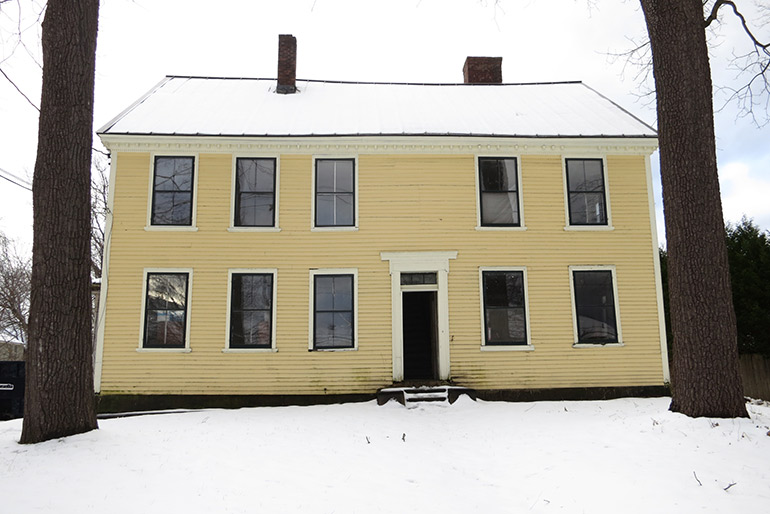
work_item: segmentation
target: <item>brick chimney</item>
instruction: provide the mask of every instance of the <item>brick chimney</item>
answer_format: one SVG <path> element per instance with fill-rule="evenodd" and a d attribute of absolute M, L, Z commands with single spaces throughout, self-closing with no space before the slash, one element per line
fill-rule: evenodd
<path fill-rule="evenodd" d="M 469 84 L 498 84 L 502 83 L 502 73 L 501 69 L 502 61 L 502 57 L 469 57 L 466 58 L 463 70 L 464 83 Z"/>
<path fill-rule="evenodd" d="M 276 92 L 282 94 L 291 94 L 296 92 L 296 39 L 293 35 L 279 34 L 278 57 L 278 64 L 277 85 Z"/>

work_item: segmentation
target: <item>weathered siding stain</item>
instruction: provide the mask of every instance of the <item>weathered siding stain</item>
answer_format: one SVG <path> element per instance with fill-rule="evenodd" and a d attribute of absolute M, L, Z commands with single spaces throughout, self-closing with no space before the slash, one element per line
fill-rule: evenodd
<path fill-rule="evenodd" d="M 116 192 L 111 247 L 101 393 L 228 394 L 279 394 L 370 393 L 392 381 L 391 288 L 388 263 L 381 260 L 380 252 L 458 250 L 458 258 L 450 262 L 449 293 L 450 365 L 452 378 L 463 385 L 482 389 L 657 385 L 663 380 L 644 156 L 608 156 L 607 165 L 613 231 L 566 231 L 561 156 L 523 155 L 520 160 L 525 231 L 476 231 L 476 178 L 473 155 L 358 155 L 359 231 L 312 232 L 312 155 L 280 155 L 279 232 L 229 232 L 233 154 L 198 154 L 196 231 L 146 230 L 151 154 L 120 152 L 117 156 Z M 532 352 L 482 352 L 479 266 L 527 266 Z M 225 353 L 228 272 L 232 268 L 276 268 L 277 352 Z M 143 268 L 192 268 L 193 272 L 190 308 L 190 353 L 136 352 L 140 342 Z M 356 268 L 358 272 L 358 351 L 308 352 L 309 273 L 312 268 Z M 569 265 L 614 265 L 616 269 L 623 347 L 574 349 Z"/>

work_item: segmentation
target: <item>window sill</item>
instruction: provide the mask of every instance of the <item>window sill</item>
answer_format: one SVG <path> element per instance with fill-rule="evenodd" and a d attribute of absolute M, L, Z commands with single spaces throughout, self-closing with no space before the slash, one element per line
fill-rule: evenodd
<path fill-rule="evenodd" d="M 224 348 L 221 353 L 275 353 L 278 351 L 277 348 Z"/>
<path fill-rule="evenodd" d="M 252 227 L 240 226 L 236 227 L 232 226 L 227 229 L 228 232 L 247 232 L 245 233 L 254 232 L 259 232 L 276 233 L 282 230 L 278 227 Z"/>
<path fill-rule="evenodd" d="M 136 351 L 140 353 L 191 353 L 191 348 L 145 348 L 137 348 Z"/>
<path fill-rule="evenodd" d="M 156 226 L 145 226 L 143 230 L 152 232 L 156 231 L 160 231 L 162 232 L 167 231 L 190 232 L 197 232 L 199 227 L 193 226 L 180 226 L 170 225 L 166 226 L 162 225 L 158 225 Z"/>
<path fill-rule="evenodd" d="M 308 351 L 311 352 L 347 352 L 356 351 L 359 349 L 356 347 L 352 348 L 309 348 Z"/>
<path fill-rule="evenodd" d="M 496 352 L 519 351 L 523 352 L 534 351 L 535 349 L 533 345 L 482 345 L 480 348 L 481 351 L 486 352 Z"/>
<path fill-rule="evenodd" d="M 311 232 L 353 232 L 359 230 L 358 226 L 343 226 L 339 227 L 311 227 Z"/>
<path fill-rule="evenodd" d="M 603 343 L 605 344 L 597 343 L 575 343 L 571 346 L 574 348 L 592 348 L 615 347 L 621 347 L 626 346 L 621 342 L 617 342 L 613 343 Z"/>
<path fill-rule="evenodd" d="M 527 230 L 526 226 L 476 226 L 475 229 L 477 231 L 525 231 Z"/>
<path fill-rule="evenodd" d="M 614 227 L 610 225 L 577 225 L 573 226 L 569 225 L 564 227 L 564 231 L 613 231 Z"/>

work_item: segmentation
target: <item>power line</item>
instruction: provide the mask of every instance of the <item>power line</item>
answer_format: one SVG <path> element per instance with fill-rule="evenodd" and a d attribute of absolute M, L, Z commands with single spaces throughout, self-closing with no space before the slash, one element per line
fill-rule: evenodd
<path fill-rule="evenodd" d="M 0 178 L 12 183 L 29 191 L 32 191 L 32 184 L 25 180 L 1 168 L 0 169 Z"/>

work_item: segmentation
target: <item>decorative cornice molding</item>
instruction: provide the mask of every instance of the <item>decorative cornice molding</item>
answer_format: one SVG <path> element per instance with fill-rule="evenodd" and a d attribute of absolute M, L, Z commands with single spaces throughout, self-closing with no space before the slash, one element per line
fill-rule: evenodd
<path fill-rule="evenodd" d="M 658 141 L 654 138 L 532 138 L 436 136 L 395 136 L 285 137 L 279 138 L 271 137 L 161 136 L 136 136 L 100 134 L 101 141 L 110 151 L 127 152 L 193 151 L 203 153 L 232 153 L 261 151 L 284 154 L 310 154 L 315 155 L 347 153 L 368 154 L 458 154 L 501 153 L 555 155 L 587 153 L 630 155 L 649 155 L 657 149 Z"/>

